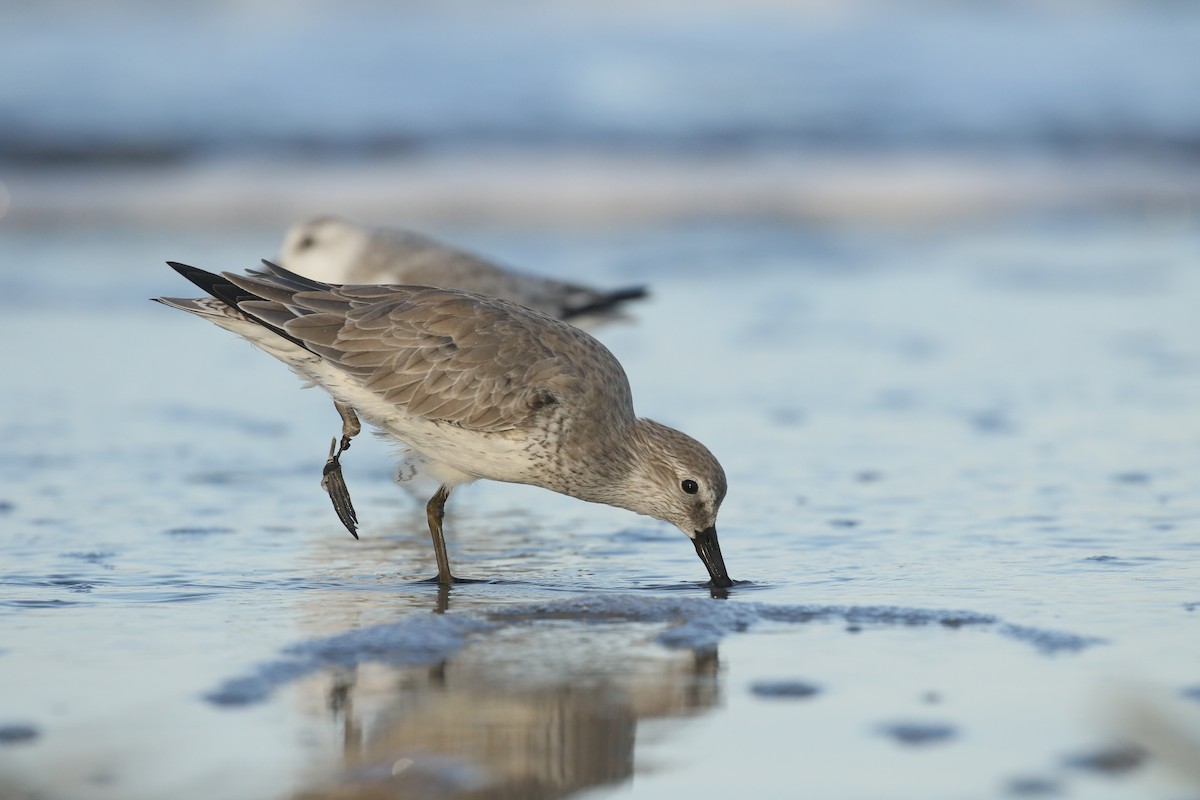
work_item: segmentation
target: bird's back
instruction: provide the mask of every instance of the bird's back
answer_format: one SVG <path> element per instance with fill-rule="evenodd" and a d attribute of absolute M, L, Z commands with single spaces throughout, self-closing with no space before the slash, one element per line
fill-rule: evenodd
<path fill-rule="evenodd" d="M 221 301 L 239 318 L 212 320 L 239 333 L 330 391 L 336 399 L 357 409 L 366 419 L 418 449 L 432 449 L 441 435 L 520 449 L 535 439 L 543 446 L 570 446 L 573 439 L 622 430 L 634 417 L 627 377 L 614 356 L 597 340 L 568 324 L 515 303 L 458 290 L 400 286 L 334 286 L 307 279 L 268 263 L 261 272 L 215 275 L 179 265 L 175 268 Z M 212 304 L 199 308 L 170 303 L 203 316 L 212 316 Z M 263 327 L 279 340 L 264 348 Z"/>

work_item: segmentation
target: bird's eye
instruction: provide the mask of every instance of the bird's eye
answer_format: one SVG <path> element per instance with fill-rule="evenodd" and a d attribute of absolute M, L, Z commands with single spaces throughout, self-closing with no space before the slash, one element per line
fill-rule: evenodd
<path fill-rule="evenodd" d="M 696 481 L 691 479 L 686 479 L 681 482 L 681 487 L 684 492 L 688 494 L 693 494 L 697 493 L 699 487 Z"/>
<path fill-rule="evenodd" d="M 310 248 L 316 244 L 315 239 L 312 235 L 307 235 L 302 238 L 298 244 L 298 249 L 305 250 Z"/>

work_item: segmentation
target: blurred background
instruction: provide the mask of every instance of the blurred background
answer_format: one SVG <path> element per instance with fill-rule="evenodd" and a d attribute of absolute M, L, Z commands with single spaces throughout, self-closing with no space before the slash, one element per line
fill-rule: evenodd
<path fill-rule="evenodd" d="M 380 0 L 0 0 L 0 481 L 0 798 L 74 798 L 700 798 L 751 793 L 758 798 L 1195 797 L 1200 736 L 1200 221 L 1200 3 L 1186 0 L 551 0 L 387 2 Z M 329 438 L 341 428 L 326 399 L 244 342 L 146 300 L 193 292 L 163 261 L 238 271 L 277 255 L 286 227 L 318 213 L 414 228 L 529 271 L 603 287 L 649 285 L 631 323 L 598 332 L 628 371 L 639 412 L 692 433 L 719 456 L 730 479 L 719 530 L 727 564 L 741 584 L 724 602 L 710 598 L 690 544 L 657 522 L 525 487 L 483 483 L 455 491 L 446 525 L 452 560 L 464 575 L 500 579 L 436 596 L 422 505 L 393 484 L 393 450 L 363 435 L 345 460 L 363 540 L 348 538 L 316 485 Z"/>
<path fill-rule="evenodd" d="M 126 223 L 186 225 L 288 224 L 299 215 L 330 211 L 383 221 L 444 224 L 481 221 L 538 225 L 658 224 L 685 219 L 781 220 L 795 223 L 952 221 L 988 215 L 1103 208 L 1171 215 L 1194 209 L 1200 141 L 1200 73 L 1196 61 L 1200 6 L 1183 0 L 988 0 L 672 2 L 348 2 L 57 2 L 5 3 L 0 43 L 0 160 L 4 227 Z"/>

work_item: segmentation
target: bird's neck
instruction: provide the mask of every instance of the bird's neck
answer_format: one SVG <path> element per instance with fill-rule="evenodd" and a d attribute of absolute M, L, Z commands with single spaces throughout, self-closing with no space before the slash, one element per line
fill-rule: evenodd
<path fill-rule="evenodd" d="M 602 503 L 644 514 L 648 513 L 641 501 L 647 486 L 653 482 L 653 453 L 647 449 L 651 446 L 646 425 L 657 425 L 644 419 L 632 419 L 616 431 L 608 431 L 601 447 L 589 450 L 585 458 L 574 460 L 569 470 L 571 485 L 565 493 L 586 501 Z"/>

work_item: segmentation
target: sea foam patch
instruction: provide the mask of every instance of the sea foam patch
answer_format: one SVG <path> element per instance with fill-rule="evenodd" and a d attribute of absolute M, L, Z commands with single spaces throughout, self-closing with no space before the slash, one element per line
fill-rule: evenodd
<path fill-rule="evenodd" d="M 433 663 L 448 657 L 465 644 L 467 636 L 494 627 L 482 618 L 464 615 L 430 615 L 356 629 L 332 636 L 300 642 L 285 649 L 283 658 L 258 665 L 250 673 L 227 680 L 214 690 L 204 695 L 205 700 L 217 706 L 243 706 L 263 701 L 280 687 L 326 667 L 355 665 L 370 662 L 409 666 Z"/>
<path fill-rule="evenodd" d="M 500 607 L 481 613 L 428 615 L 357 629 L 337 635 L 309 640 L 287 647 L 280 659 L 258 665 L 249 673 L 229 679 L 203 697 L 217 706 L 242 706 L 261 702 L 282 686 L 327 667 L 350 667 L 368 662 L 402 666 L 432 664 L 451 657 L 475 635 L 484 635 L 501 629 L 550 621 L 576 621 L 582 624 L 658 623 L 666 626 L 654 639 L 670 649 L 712 650 L 727 636 L 749 630 L 759 623 L 803 624 L 813 622 L 842 621 L 860 631 L 865 627 L 928 626 L 954 630 L 967 626 L 984 628 L 1028 644 L 1044 655 L 1077 652 L 1105 641 L 1095 637 L 1008 623 L 993 615 L 969 611 L 928 609 L 893 606 L 793 605 L 727 602 L 697 598 L 644 597 L 635 595 L 602 595 Z"/>

